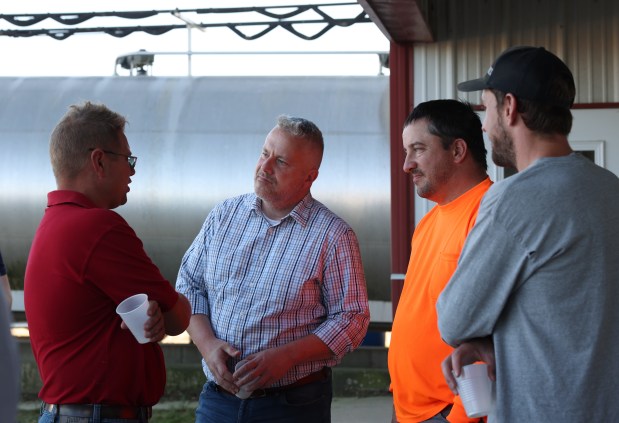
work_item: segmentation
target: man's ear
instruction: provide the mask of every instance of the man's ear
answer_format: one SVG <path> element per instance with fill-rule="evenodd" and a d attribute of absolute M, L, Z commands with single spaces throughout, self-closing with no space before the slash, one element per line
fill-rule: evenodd
<path fill-rule="evenodd" d="M 105 170 L 106 170 L 104 154 L 102 150 L 98 149 L 94 149 L 91 153 L 89 161 L 89 165 L 97 176 L 97 177 L 102 178 L 105 174 Z"/>
<path fill-rule="evenodd" d="M 462 138 L 458 138 L 453 141 L 452 146 L 452 150 L 453 158 L 455 163 L 461 163 L 466 157 L 468 150 L 468 146 Z"/>
<path fill-rule="evenodd" d="M 515 123 L 518 116 L 518 101 L 516 97 L 511 93 L 507 93 L 504 97 L 503 106 L 500 113 L 503 113 L 504 122 L 511 126 Z"/>
<path fill-rule="evenodd" d="M 313 168 L 315 169 L 311 169 L 307 177 L 306 182 L 312 183 L 317 179 L 319 171 L 318 170 L 318 169 Z"/>

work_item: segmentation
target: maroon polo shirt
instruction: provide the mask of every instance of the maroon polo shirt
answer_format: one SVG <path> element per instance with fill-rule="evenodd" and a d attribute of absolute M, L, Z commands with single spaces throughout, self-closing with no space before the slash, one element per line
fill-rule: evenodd
<path fill-rule="evenodd" d="M 43 383 L 39 396 L 44 402 L 55 404 L 90 403 L 128 405 L 152 405 L 158 402 L 164 391 L 165 381 L 165 365 L 161 347 L 156 343 L 139 344 L 128 330 L 121 329 L 121 320 L 115 311 L 116 306 L 125 298 L 138 293 L 147 293 L 150 299 L 158 301 L 163 312 L 171 310 L 179 296 L 144 251 L 142 243 L 133 230 L 121 216 L 114 211 L 98 208 L 84 195 L 71 191 L 54 191 L 48 194 L 48 206 L 33 241 L 26 269 L 24 298 L 32 348 Z"/>

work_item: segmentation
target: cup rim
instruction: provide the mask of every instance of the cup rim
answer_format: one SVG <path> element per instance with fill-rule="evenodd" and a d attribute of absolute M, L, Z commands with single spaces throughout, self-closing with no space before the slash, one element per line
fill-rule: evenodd
<path fill-rule="evenodd" d="M 140 307 L 143 303 L 143 302 L 148 300 L 148 295 L 144 293 L 140 293 L 132 295 L 126 298 L 117 305 L 116 309 L 116 313 L 120 315 L 123 315 L 131 312 Z M 140 301 L 138 305 L 130 310 L 124 311 L 120 311 L 120 309 L 124 306 L 126 306 L 126 303 L 135 299 L 139 297 L 142 298 L 143 296 L 143 300 Z"/>

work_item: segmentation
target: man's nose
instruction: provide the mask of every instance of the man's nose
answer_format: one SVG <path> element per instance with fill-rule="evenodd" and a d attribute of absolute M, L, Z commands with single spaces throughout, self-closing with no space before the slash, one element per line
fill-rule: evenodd
<path fill-rule="evenodd" d="M 262 171 L 266 173 L 272 173 L 273 166 L 273 162 L 274 158 L 268 157 L 262 161 L 261 166 L 260 166 Z"/>
<path fill-rule="evenodd" d="M 408 155 L 407 155 L 404 161 L 403 166 L 403 171 L 406 173 L 411 173 L 411 171 L 415 169 L 417 166 L 416 162 L 408 157 Z"/>

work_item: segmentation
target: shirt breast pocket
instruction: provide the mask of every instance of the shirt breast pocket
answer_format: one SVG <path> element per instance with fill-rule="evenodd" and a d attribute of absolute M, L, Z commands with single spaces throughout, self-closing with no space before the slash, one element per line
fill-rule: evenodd
<path fill-rule="evenodd" d="M 430 282 L 430 287 L 429 292 L 435 304 L 440 294 L 455 271 L 459 257 L 459 253 L 440 252 L 435 264 Z"/>

